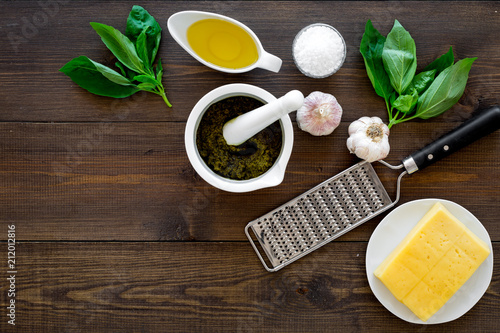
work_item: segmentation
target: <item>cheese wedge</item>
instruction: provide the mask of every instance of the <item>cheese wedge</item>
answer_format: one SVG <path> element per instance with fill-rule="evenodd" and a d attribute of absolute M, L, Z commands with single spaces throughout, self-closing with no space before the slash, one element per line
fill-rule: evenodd
<path fill-rule="evenodd" d="M 441 308 L 470 277 L 488 256 L 490 252 L 488 245 L 474 234 L 461 222 L 448 211 L 439 201 L 431 208 L 410 232 L 379 266 L 374 272 L 375 276 L 380 279 L 396 298 L 404 304 L 422 320 L 426 321 Z"/>

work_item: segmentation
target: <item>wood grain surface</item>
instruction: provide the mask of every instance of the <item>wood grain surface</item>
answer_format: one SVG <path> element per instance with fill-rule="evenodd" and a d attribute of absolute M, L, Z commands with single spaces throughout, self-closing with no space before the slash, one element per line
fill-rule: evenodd
<path fill-rule="evenodd" d="M 358 48 L 368 18 L 384 36 L 397 18 L 416 41 L 419 70 L 453 46 L 456 59 L 479 57 L 472 67 L 464 96 L 452 109 L 437 118 L 407 122 L 391 128 L 389 163 L 399 164 L 402 159 L 462 123 L 474 110 L 500 103 L 500 3 L 494 1 L 468 2 L 393 1 L 387 2 L 327 1 L 0 1 L 0 207 L 0 279 L 0 332 L 442 332 L 500 331 L 500 261 L 495 254 L 493 278 L 483 298 L 464 317 L 441 325 L 414 325 L 401 320 L 385 309 L 371 292 L 366 276 L 365 256 L 368 240 L 384 213 L 315 252 L 276 273 L 266 273 L 243 232 L 246 224 L 359 161 L 345 148 L 348 124 L 362 116 L 378 116 L 387 121 L 384 101 L 374 93 Z M 217 190 L 199 177 L 189 163 L 184 146 L 185 123 L 196 102 L 210 90 L 228 83 L 246 83 L 256 85 L 278 97 L 295 88 L 306 94 L 318 90 L 335 94 L 344 110 L 341 126 L 328 137 L 314 137 L 298 129 L 292 113 L 295 141 L 283 184 L 272 188 L 238 194 Z M 102 22 L 124 31 L 128 14 L 133 4 L 143 5 L 157 20 L 163 29 L 160 53 L 165 70 L 164 85 L 173 107 L 168 109 L 160 97 L 142 92 L 121 100 L 91 95 L 58 71 L 70 59 L 83 55 L 108 65 L 115 61 L 88 22 Z M 401 204 L 417 199 L 438 198 L 454 201 L 472 212 L 489 231 L 495 253 L 500 250 L 500 130 L 428 168 L 403 178 Z M 230 16 L 249 26 L 259 37 L 265 49 L 284 60 L 279 74 L 257 69 L 247 73 L 230 75 L 206 68 L 186 53 L 169 35 L 166 23 L 169 16 L 181 10 L 203 10 Z M 329 78 L 314 81 L 297 71 L 290 52 L 294 36 L 303 26 L 317 22 L 331 24 L 341 32 L 347 44 L 347 58 L 341 70 Z M 8 325 L 8 315 L 7 231 L 9 225 L 16 225 L 16 326 Z M 376 170 L 391 196 L 395 197 L 397 172 L 376 164 Z"/>

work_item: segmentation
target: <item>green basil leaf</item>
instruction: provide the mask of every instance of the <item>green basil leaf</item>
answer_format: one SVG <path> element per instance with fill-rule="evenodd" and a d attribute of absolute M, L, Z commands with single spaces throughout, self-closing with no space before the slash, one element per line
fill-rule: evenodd
<path fill-rule="evenodd" d="M 147 39 L 146 33 L 149 28 L 150 27 L 145 27 L 144 29 L 138 37 L 135 44 L 137 53 L 139 57 L 140 57 L 144 64 L 147 64 L 149 68 L 150 61 L 149 63 L 149 58 L 147 46 L 147 42 L 146 37 Z"/>
<path fill-rule="evenodd" d="M 127 20 L 127 26 L 125 34 L 134 42 L 137 40 L 139 36 L 146 27 L 150 27 L 146 33 L 147 37 L 147 44 L 148 56 L 150 61 L 149 63 L 150 65 L 154 62 L 159 46 L 161 38 L 161 33 L 162 29 L 155 19 L 145 9 L 140 6 L 134 5 L 131 11 Z"/>
<path fill-rule="evenodd" d="M 406 31 L 400 23 L 396 20 L 391 31 L 387 36 L 382 53 L 382 58 L 385 69 L 389 76 L 393 88 L 400 94 L 404 92 L 412 81 L 416 71 L 417 66 L 416 51 L 416 46 L 414 41 L 408 31 Z"/>
<path fill-rule="evenodd" d="M 156 85 L 151 83 L 140 83 L 137 87 L 142 90 L 149 91 L 154 91 L 156 87 Z"/>
<path fill-rule="evenodd" d="M 391 94 L 389 99 L 390 105 L 392 105 L 396 99 L 396 95 L 397 95 L 395 91 L 394 90 Z"/>
<path fill-rule="evenodd" d="M 120 62 L 116 62 L 115 65 L 118 69 L 119 68 L 123 76 L 127 77 L 128 79 L 132 81 L 134 76 L 138 75 L 137 74 L 136 72 L 132 71 L 126 67 L 121 63 Z"/>
<path fill-rule="evenodd" d="M 96 62 L 92 61 L 92 60 L 87 58 L 95 67 L 100 73 L 111 81 L 117 84 L 126 86 L 129 85 L 134 86 L 134 84 L 128 79 L 127 78 L 108 67 Z"/>
<path fill-rule="evenodd" d="M 119 68 L 123 76 L 128 77 L 124 67 L 120 62 L 116 62 L 115 65 L 118 69 Z"/>
<path fill-rule="evenodd" d="M 468 74 L 471 68 L 472 64 L 477 58 L 465 58 L 444 70 L 439 74 L 431 85 L 419 98 L 416 114 L 419 118 L 426 119 L 437 116 L 448 110 L 459 100 L 463 93 L 468 79 Z"/>
<path fill-rule="evenodd" d="M 422 72 L 414 76 L 414 78 L 406 90 L 405 93 L 406 95 L 414 89 L 416 90 L 418 94 L 422 94 L 431 84 L 435 78 L 436 70 L 437 69 L 433 69 L 428 71 Z"/>
<path fill-rule="evenodd" d="M 151 52 L 150 57 L 150 64 L 152 65 L 157 54 L 159 47 L 161 39 L 161 30 L 155 37 L 155 46 Z"/>
<path fill-rule="evenodd" d="M 145 75 L 138 75 L 133 78 L 133 80 L 138 81 L 144 83 L 150 83 L 156 86 L 157 84 L 157 82 L 152 77 Z"/>
<path fill-rule="evenodd" d="M 373 26 L 371 21 L 368 20 L 365 27 L 365 31 L 362 38 L 360 46 L 360 52 L 363 57 L 367 74 L 377 94 L 378 95 L 388 101 L 394 90 L 391 85 L 389 77 L 383 67 L 382 56 L 383 49 L 386 38 L 379 33 Z"/>
<path fill-rule="evenodd" d="M 450 48 L 448 52 L 435 60 L 424 69 L 424 71 L 427 71 L 435 69 L 436 71 L 436 75 L 437 75 L 445 69 L 454 64 L 454 57 L 452 48 L 450 45 Z"/>
<path fill-rule="evenodd" d="M 418 93 L 416 89 L 413 89 L 411 93 L 412 94 L 400 95 L 392 104 L 392 106 L 404 113 L 410 113 L 414 108 L 417 103 L 418 99 Z"/>
<path fill-rule="evenodd" d="M 96 65 L 97 63 L 84 56 L 80 56 L 70 61 L 59 70 L 69 76 L 76 84 L 90 92 L 102 96 L 120 98 L 127 97 L 135 93 L 140 90 L 133 84 L 126 85 L 119 84 L 109 79 L 110 77 L 117 78 L 112 74 L 109 73 L 113 70 L 105 70 L 101 67 Z M 120 79 L 115 81 L 122 81 Z M 116 72 L 117 75 L 120 75 Z"/>
<path fill-rule="evenodd" d="M 100 23 L 92 22 L 90 24 L 99 35 L 104 43 L 108 48 L 116 57 L 119 61 L 132 70 L 139 73 L 144 73 L 144 64 L 137 54 L 134 44 L 128 38 L 115 28 Z"/>
<path fill-rule="evenodd" d="M 163 74 L 163 69 L 161 61 L 161 58 L 160 58 L 156 67 L 156 79 L 161 85 Z"/>

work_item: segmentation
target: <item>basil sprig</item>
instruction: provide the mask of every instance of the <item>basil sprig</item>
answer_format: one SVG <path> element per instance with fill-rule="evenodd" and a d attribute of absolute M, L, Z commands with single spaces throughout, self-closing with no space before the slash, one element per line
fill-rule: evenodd
<path fill-rule="evenodd" d="M 385 100 L 389 118 L 388 127 L 416 118 L 426 119 L 440 115 L 452 107 L 460 98 L 463 94 L 472 64 L 477 58 L 466 58 L 454 63 L 453 51 L 451 47 L 448 52 L 438 58 L 426 67 L 421 73 L 416 73 L 417 63 L 415 43 L 408 31 L 396 20 L 390 33 L 385 37 L 374 28 L 370 20 L 368 20 L 365 27 L 365 31 L 360 44 L 360 51 L 364 60 L 367 74 L 377 94 Z"/>
<path fill-rule="evenodd" d="M 73 59 L 63 66 L 60 70 L 71 78 L 76 84 L 92 93 L 102 96 L 118 98 L 128 97 L 141 90 L 146 91 L 160 95 L 168 106 L 172 106 L 168 100 L 162 83 L 163 69 L 160 58 L 154 67 L 154 62 L 160 45 L 162 29 L 155 19 L 142 7 L 134 5 L 127 20 L 127 26 L 125 35 L 115 28 L 101 23 L 91 22 L 90 24 L 100 37 L 103 42 L 118 60 L 115 65 L 120 72 L 92 60 L 85 56 L 80 56 Z"/>

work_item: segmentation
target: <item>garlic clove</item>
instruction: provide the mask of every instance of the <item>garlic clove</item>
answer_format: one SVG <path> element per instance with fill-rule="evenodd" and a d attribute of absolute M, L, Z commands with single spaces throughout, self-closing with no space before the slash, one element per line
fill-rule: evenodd
<path fill-rule="evenodd" d="M 299 128 L 313 135 L 318 136 L 328 135 L 332 133 L 335 128 L 337 128 L 340 123 L 342 115 L 342 108 L 335 97 L 330 94 L 317 91 L 314 91 L 305 98 L 302 107 L 297 110 L 297 121 Z"/>
<path fill-rule="evenodd" d="M 350 124 L 348 128 L 348 134 L 351 135 L 355 133 L 363 128 L 370 122 L 370 118 L 368 117 L 363 117 L 359 119 L 357 120 L 359 121 L 355 121 Z"/>

